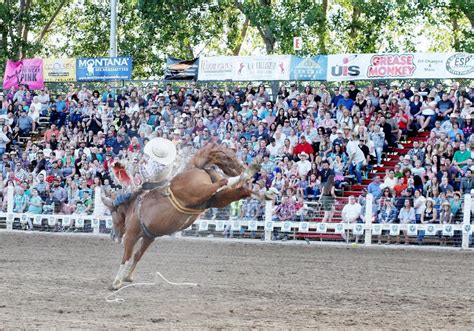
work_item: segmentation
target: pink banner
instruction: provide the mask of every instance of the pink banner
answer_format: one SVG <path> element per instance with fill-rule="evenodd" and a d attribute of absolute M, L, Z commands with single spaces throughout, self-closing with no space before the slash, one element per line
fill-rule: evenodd
<path fill-rule="evenodd" d="M 30 89 L 40 89 L 44 88 L 43 73 L 43 59 L 26 59 L 19 61 L 15 62 L 8 59 L 5 71 L 3 84 L 3 88 L 6 89 L 24 84 L 28 85 Z"/>

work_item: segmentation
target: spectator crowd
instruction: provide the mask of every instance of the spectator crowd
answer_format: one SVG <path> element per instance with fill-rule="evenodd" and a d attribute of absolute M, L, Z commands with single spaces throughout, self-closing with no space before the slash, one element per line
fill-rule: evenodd
<path fill-rule="evenodd" d="M 474 85 L 460 87 L 455 81 L 450 87 L 440 83 L 433 86 L 421 81 L 415 87 L 406 82 L 402 86 L 381 84 L 359 87 L 354 82 L 332 88 L 323 83 L 283 85 L 274 97 L 264 85 L 200 87 L 192 82 L 183 87 L 168 84 L 162 88 L 157 84 L 145 87 L 131 86 L 116 91 L 109 86 L 101 90 L 90 89 L 85 85 L 78 87 L 72 84 L 66 93 L 54 93 L 47 89 L 32 91 L 26 86 L 3 91 L 0 95 L 0 181 L 4 211 L 8 202 L 7 187 L 14 185 L 14 212 L 42 213 L 89 214 L 94 210 L 93 196 L 95 187 L 100 186 L 108 194 L 113 195 L 122 189 L 111 174 L 111 164 L 116 161 L 124 162 L 135 186 L 139 186 L 143 181 L 138 170 L 142 161 L 143 146 L 154 136 L 171 139 L 187 155 L 209 143 L 225 144 L 234 150 L 242 163 L 261 162 L 261 169 L 252 182 L 256 190 L 273 190 L 278 196 L 274 214 L 276 220 L 303 220 L 310 200 L 319 202 L 326 221 L 333 221 L 336 192 L 349 183 L 368 184 L 366 190 L 374 196 L 374 221 L 382 223 L 452 223 L 461 210 L 462 196 L 474 189 L 474 154 L 473 117 Z M 231 204 L 231 216 L 252 219 L 262 217 L 263 207 L 257 200 L 249 199 Z M 364 212 L 364 197 L 356 201 L 353 197 L 342 212 L 342 222 L 358 222 Z M 406 152 L 402 149 L 407 136 L 422 136 L 427 138 L 415 141 Z M 381 168 L 388 153 L 400 161 L 392 168 Z M 41 131 L 43 120 L 48 126 Z M 376 170 L 375 177 L 368 176 Z"/>

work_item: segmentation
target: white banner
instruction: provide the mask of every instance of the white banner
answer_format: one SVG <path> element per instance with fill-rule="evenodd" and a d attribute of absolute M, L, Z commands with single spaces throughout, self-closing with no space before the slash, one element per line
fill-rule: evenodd
<path fill-rule="evenodd" d="M 463 78 L 474 79 L 474 55 L 467 53 L 392 53 L 388 54 L 351 54 L 329 55 L 328 62 L 327 81 L 387 79 L 414 79 L 435 78 L 439 79 L 452 78 Z"/>
<path fill-rule="evenodd" d="M 94 228 L 100 228 L 100 220 L 97 218 L 93 218 L 91 222 L 91 227 Z"/>
<path fill-rule="evenodd" d="M 224 231 L 225 226 L 224 221 L 220 220 L 218 221 L 216 221 L 216 226 L 215 231 L 220 232 Z"/>
<path fill-rule="evenodd" d="M 257 231 L 258 228 L 257 223 L 256 221 L 252 220 L 248 222 L 248 230 L 251 231 Z"/>
<path fill-rule="evenodd" d="M 284 223 L 283 221 L 283 225 L 281 229 L 282 231 L 283 232 L 291 232 L 291 222 L 287 221 L 285 221 Z"/>
<path fill-rule="evenodd" d="M 235 62 L 234 61 L 235 57 L 225 56 L 218 56 L 216 57 L 200 57 L 199 61 L 198 80 L 202 81 L 209 80 L 213 81 L 232 80 L 233 75 L 234 71 L 233 67 Z"/>
<path fill-rule="evenodd" d="M 274 223 L 273 221 L 269 221 L 265 222 L 265 231 L 273 231 Z"/>
<path fill-rule="evenodd" d="M 345 224 L 341 223 L 337 223 L 339 224 L 336 224 L 334 232 L 338 234 L 344 233 L 345 228 Z"/>
<path fill-rule="evenodd" d="M 373 224 L 372 227 L 372 235 L 381 235 L 382 233 L 382 226 L 379 224 Z"/>
<path fill-rule="evenodd" d="M 218 81 L 228 80 L 239 81 L 251 81 L 260 80 L 269 81 L 278 80 L 287 81 L 290 77 L 291 56 L 287 55 L 276 55 L 272 56 L 234 56 L 201 57 L 199 63 L 198 80 L 205 81 L 213 80 Z"/>
<path fill-rule="evenodd" d="M 398 236 L 400 233 L 400 225 L 398 224 L 391 224 L 390 229 L 390 235 L 393 236 Z"/>
<path fill-rule="evenodd" d="M 327 223 L 319 223 L 317 227 L 317 232 L 320 233 L 326 233 L 327 231 Z"/>
<path fill-rule="evenodd" d="M 56 217 L 52 216 L 51 215 L 48 219 L 48 226 L 52 227 L 56 225 Z"/>
<path fill-rule="evenodd" d="M 241 226 L 240 221 L 236 220 L 233 220 L 231 223 L 231 229 L 234 231 L 240 231 Z"/>
<path fill-rule="evenodd" d="M 299 232 L 308 232 L 309 230 L 309 223 L 307 222 L 300 222 L 299 225 L 298 230 L 299 228 Z"/>
<path fill-rule="evenodd" d="M 453 236 L 454 234 L 454 229 L 452 225 L 450 224 L 445 224 L 444 223 L 442 232 L 443 236 Z"/>
<path fill-rule="evenodd" d="M 289 80 L 290 74 L 291 56 L 260 56 L 236 57 L 234 60 L 234 65 L 233 67 L 234 71 L 232 79 L 236 81 L 273 80 Z"/>
<path fill-rule="evenodd" d="M 407 224 L 407 234 L 410 236 L 416 236 L 418 234 L 417 231 L 417 226 L 414 224 Z"/>
<path fill-rule="evenodd" d="M 35 215 L 35 216 L 33 220 L 33 225 L 37 225 L 41 226 L 42 224 L 42 217 L 38 215 Z M 27 218 L 25 214 L 24 216 L 23 214 L 21 222 L 23 223 L 23 219 L 26 223 Z"/>
<path fill-rule="evenodd" d="M 208 221 L 204 220 L 201 220 L 198 224 L 198 231 L 208 231 Z"/>
<path fill-rule="evenodd" d="M 84 220 L 83 218 L 79 218 L 75 220 L 75 227 L 78 228 L 83 228 L 84 226 Z"/>
<path fill-rule="evenodd" d="M 435 225 L 429 224 L 426 226 L 425 235 L 433 236 L 436 235 L 436 229 Z"/>
<path fill-rule="evenodd" d="M 364 229 L 363 224 L 356 224 L 354 225 L 353 234 L 356 235 L 362 235 L 364 233 Z"/>
<path fill-rule="evenodd" d="M 466 234 L 470 234 L 468 235 L 472 234 L 473 230 L 472 226 L 470 225 L 472 224 L 465 224 L 463 227 L 463 233 Z"/>
<path fill-rule="evenodd" d="M 113 225 L 113 223 L 112 219 L 107 219 L 106 222 L 106 227 L 107 229 L 111 229 Z M 64 223 L 63 224 L 64 226 Z"/>

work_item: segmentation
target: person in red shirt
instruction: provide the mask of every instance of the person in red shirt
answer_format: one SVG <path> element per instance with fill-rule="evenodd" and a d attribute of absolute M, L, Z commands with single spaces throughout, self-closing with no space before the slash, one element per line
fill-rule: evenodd
<path fill-rule="evenodd" d="M 314 158 L 314 151 L 312 145 L 306 141 L 306 138 L 303 134 L 300 138 L 300 143 L 296 144 L 293 150 L 293 155 L 295 159 L 299 159 L 298 155 L 303 152 L 307 153 L 310 157 L 311 162 L 313 162 Z"/>
<path fill-rule="evenodd" d="M 407 134 L 407 132 L 409 125 L 410 119 L 408 115 L 405 112 L 403 108 L 400 108 L 398 112 L 397 112 L 395 116 L 395 120 L 397 121 L 399 129 L 401 130 L 403 134 Z"/>
<path fill-rule="evenodd" d="M 55 124 L 51 124 L 51 128 L 47 130 L 44 134 L 44 140 L 47 142 L 49 142 L 53 133 L 57 138 L 59 135 L 59 130 L 58 130 L 56 125 Z"/>

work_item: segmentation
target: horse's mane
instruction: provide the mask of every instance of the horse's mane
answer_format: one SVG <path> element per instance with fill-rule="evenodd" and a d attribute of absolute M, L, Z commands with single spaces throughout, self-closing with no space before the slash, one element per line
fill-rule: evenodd
<path fill-rule="evenodd" d="M 191 160 L 191 164 L 195 167 L 200 169 L 204 169 L 212 165 L 219 167 L 226 175 L 231 176 L 236 176 L 240 174 L 244 171 L 244 168 L 237 158 L 235 154 L 232 150 L 227 148 L 223 145 L 218 145 L 213 143 L 207 145 L 196 153 Z"/>

